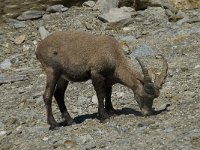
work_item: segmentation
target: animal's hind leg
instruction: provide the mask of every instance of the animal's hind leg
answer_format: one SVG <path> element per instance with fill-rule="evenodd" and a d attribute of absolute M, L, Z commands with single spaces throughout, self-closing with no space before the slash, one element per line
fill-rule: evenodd
<path fill-rule="evenodd" d="M 106 93 L 105 108 L 106 110 L 109 115 L 113 115 L 117 112 L 116 111 L 113 107 L 111 100 L 112 88 L 112 86 L 107 86 L 106 89 Z"/>
<path fill-rule="evenodd" d="M 74 123 L 74 121 L 69 114 L 66 107 L 64 100 L 65 92 L 67 88 L 69 81 L 66 80 L 61 77 L 58 81 L 57 84 L 54 94 L 54 96 L 56 100 L 61 113 L 62 117 L 64 120 L 64 125 L 70 125 Z"/>
<path fill-rule="evenodd" d="M 58 126 L 58 124 L 55 120 L 53 116 L 52 109 L 52 98 L 55 88 L 57 82 L 59 77 L 59 73 L 54 70 L 55 69 L 50 68 L 46 68 L 46 70 L 45 70 L 47 75 L 46 79 L 47 79 L 46 83 L 46 87 L 45 91 L 43 95 L 43 98 L 45 103 L 47 114 L 47 121 L 50 126 L 50 129 L 53 129 Z"/>

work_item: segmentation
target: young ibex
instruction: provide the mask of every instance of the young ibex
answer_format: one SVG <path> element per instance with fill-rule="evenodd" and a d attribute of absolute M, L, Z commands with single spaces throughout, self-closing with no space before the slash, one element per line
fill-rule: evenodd
<path fill-rule="evenodd" d="M 47 112 L 47 120 L 50 125 L 50 128 L 53 129 L 59 125 L 55 120 L 52 113 L 52 96 L 54 95 L 64 120 L 69 125 L 73 124 L 74 120 L 70 116 L 64 103 L 64 94 L 69 81 L 78 82 L 87 81 L 85 80 L 91 79 L 98 98 L 98 114 L 102 122 L 104 120 L 116 112 L 112 105 L 111 100 L 112 85 L 119 83 L 133 90 L 137 102 L 144 116 L 152 115 L 153 109 L 152 110 L 153 100 L 159 96 L 159 91 L 165 81 L 167 74 L 168 67 L 166 59 L 163 56 L 163 64 L 162 73 L 157 78 L 155 82 L 153 82 L 149 75 L 148 70 L 141 61 L 137 59 L 142 69 L 143 75 L 141 75 L 138 71 L 131 67 L 129 60 L 126 58 L 118 41 L 112 37 L 103 35 L 101 36 L 96 36 L 88 33 L 71 31 L 72 32 L 56 32 L 41 41 L 38 46 L 36 52 L 37 57 L 46 71 L 47 79 L 46 88 L 43 96 Z"/>

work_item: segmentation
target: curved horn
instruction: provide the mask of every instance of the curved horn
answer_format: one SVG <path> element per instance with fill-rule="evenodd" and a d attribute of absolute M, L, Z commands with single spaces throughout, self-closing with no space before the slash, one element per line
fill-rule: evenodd
<path fill-rule="evenodd" d="M 167 78 L 168 65 L 167 61 L 163 55 L 159 54 L 159 57 L 160 55 L 163 60 L 163 65 L 161 74 L 157 77 L 155 81 L 155 85 L 160 89 L 162 88 L 162 86 L 165 82 L 166 76 Z"/>
<path fill-rule="evenodd" d="M 152 80 L 149 75 L 148 69 L 146 67 L 143 62 L 142 63 L 140 59 L 136 57 L 136 59 L 140 65 L 144 76 L 144 83 L 152 82 Z"/>

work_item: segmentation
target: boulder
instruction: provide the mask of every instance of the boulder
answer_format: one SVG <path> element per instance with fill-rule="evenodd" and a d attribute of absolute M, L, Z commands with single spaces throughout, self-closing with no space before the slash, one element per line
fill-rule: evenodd
<path fill-rule="evenodd" d="M 20 16 L 17 17 L 18 20 L 22 21 L 29 20 L 38 19 L 42 17 L 45 13 L 45 11 L 30 10 L 28 11 L 23 12 Z"/>
<path fill-rule="evenodd" d="M 60 4 L 56 5 L 55 5 L 48 7 L 46 11 L 52 13 L 59 12 L 63 12 L 68 10 L 68 8 Z"/>
<path fill-rule="evenodd" d="M 93 1 L 87 1 L 83 3 L 82 6 L 86 7 L 90 7 L 91 8 L 95 6 L 95 2 Z"/>
<path fill-rule="evenodd" d="M 95 10 L 99 10 L 100 12 L 105 13 L 109 12 L 110 9 L 114 8 L 118 8 L 118 0 L 98 0 L 95 5 L 93 9 Z"/>
<path fill-rule="evenodd" d="M 126 11 L 122 8 L 114 8 L 110 9 L 110 11 L 99 16 L 99 19 L 104 22 L 110 22 L 108 23 L 118 22 L 122 20 L 128 19 L 131 18 L 131 13 L 127 11 Z"/>

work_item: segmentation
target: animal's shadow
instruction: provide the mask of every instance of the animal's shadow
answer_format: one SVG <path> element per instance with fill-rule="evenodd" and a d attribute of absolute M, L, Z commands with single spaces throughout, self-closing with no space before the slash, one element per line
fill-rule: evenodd
<path fill-rule="evenodd" d="M 131 108 L 124 108 L 120 109 L 117 109 L 115 113 L 115 115 L 119 116 L 122 115 L 128 115 L 132 114 L 136 116 L 142 117 L 143 116 L 141 112 L 133 109 Z M 98 119 L 98 113 L 94 113 L 90 114 L 86 114 L 75 117 L 74 120 L 76 124 L 79 124 L 83 122 L 88 119 Z M 157 115 L 163 112 L 164 111 L 169 111 L 166 109 L 161 109 L 163 110 L 155 111 L 154 111 L 152 115 Z M 67 126 L 69 125 L 65 122 L 60 122 L 59 125 L 62 126 Z"/>

